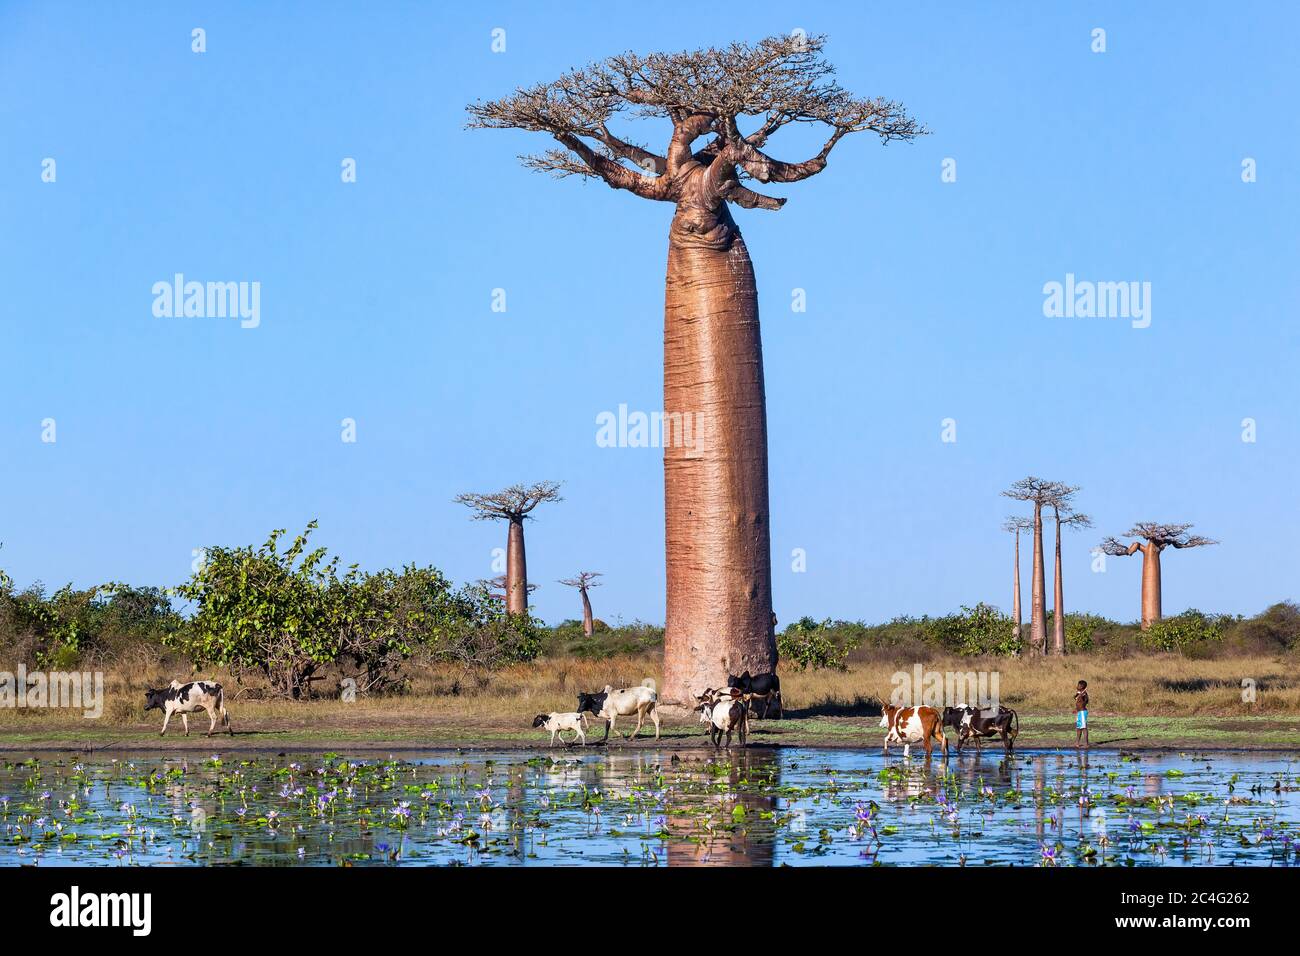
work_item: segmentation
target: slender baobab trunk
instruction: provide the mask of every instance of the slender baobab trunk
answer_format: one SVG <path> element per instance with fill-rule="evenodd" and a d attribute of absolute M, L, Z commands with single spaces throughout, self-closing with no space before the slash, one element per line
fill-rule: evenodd
<path fill-rule="evenodd" d="M 1042 654 L 1046 653 L 1045 606 L 1045 575 L 1043 545 L 1042 507 L 1040 502 L 1035 502 L 1033 525 L 1034 539 L 1031 596 L 1031 645 L 1035 653 Z"/>
<path fill-rule="evenodd" d="M 594 621 L 591 604 L 586 585 L 579 588 L 583 607 L 583 627 L 584 635 L 588 637 L 592 636 L 594 631 Z"/>
<path fill-rule="evenodd" d="M 1058 655 L 1065 655 L 1065 627 L 1063 603 L 1063 579 L 1061 549 L 1061 524 L 1059 512 L 1054 509 L 1056 521 L 1054 564 L 1054 601 L 1053 644 L 1054 653 Z"/>
<path fill-rule="evenodd" d="M 516 519 L 509 519 L 508 534 L 506 577 L 506 610 L 509 615 L 522 615 L 527 613 L 528 597 L 527 577 L 523 522 L 522 518 Z"/>
<path fill-rule="evenodd" d="M 1018 646 L 1021 638 L 1022 622 L 1022 615 L 1020 569 L 1020 533 L 1018 529 L 1015 533 L 1015 555 L 1013 601 L 1013 614 L 1015 622 L 1013 634 Z"/>
<path fill-rule="evenodd" d="M 1160 548 L 1149 541 L 1139 547 L 1144 556 L 1143 565 L 1141 601 L 1142 609 L 1141 629 L 1146 630 L 1162 618 L 1162 593 L 1160 559 Z"/>
<path fill-rule="evenodd" d="M 754 273 L 746 247 L 725 206 L 707 210 L 682 201 L 670 231 L 665 310 L 664 419 L 693 423 L 688 444 L 683 431 L 667 436 L 664 444 L 667 593 L 663 701 L 680 705 L 705 688 L 723 686 L 728 672 L 771 673 L 778 662 L 772 620 L 766 417 L 762 353 Z"/>

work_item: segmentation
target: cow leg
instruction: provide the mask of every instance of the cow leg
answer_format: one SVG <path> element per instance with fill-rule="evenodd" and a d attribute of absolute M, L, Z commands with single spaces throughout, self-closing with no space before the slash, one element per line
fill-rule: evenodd
<path fill-rule="evenodd" d="M 182 718 L 185 736 L 189 736 L 188 721 L 186 713 L 181 713 Z"/>
<path fill-rule="evenodd" d="M 947 760 L 949 753 L 949 747 L 947 737 L 943 732 L 942 727 L 937 727 L 937 738 L 940 742 L 942 746 L 944 760 Z"/>
<path fill-rule="evenodd" d="M 220 706 L 220 714 L 222 718 L 224 726 L 233 738 L 234 735 L 233 727 L 229 719 L 228 714 L 224 706 L 224 702 L 222 702 Z"/>
<path fill-rule="evenodd" d="M 160 736 L 165 736 L 172 712 L 173 711 L 165 710 L 165 717 Z"/>
<path fill-rule="evenodd" d="M 635 739 L 643 724 L 644 718 L 644 709 L 638 708 L 636 713 L 637 719 L 637 723 L 631 736 L 629 739 Z"/>
<path fill-rule="evenodd" d="M 556 731 L 552 728 L 550 736 L 550 741 L 548 745 L 550 747 L 554 746 Z"/>
<path fill-rule="evenodd" d="M 904 756 L 905 760 L 910 759 L 910 743 L 905 742 L 904 747 Z"/>
<path fill-rule="evenodd" d="M 617 714 L 612 714 L 607 720 L 607 737 L 609 732 L 613 732 L 615 728 Z"/>
<path fill-rule="evenodd" d="M 208 709 L 208 715 L 210 719 L 210 726 L 206 736 L 211 737 L 217 725 L 217 712 L 215 706 L 210 706 Z"/>
<path fill-rule="evenodd" d="M 576 739 L 581 740 L 581 746 L 586 747 L 585 734 L 580 724 L 576 731 L 577 735 Z"/>
<path fill-rule="evenodd" d="M 652 703 L 649 712 L 650 716 L 655 728 L 655 738 L 657 742 L 660 738 L 660 719 L 658 714 L 656 705 Z"/>

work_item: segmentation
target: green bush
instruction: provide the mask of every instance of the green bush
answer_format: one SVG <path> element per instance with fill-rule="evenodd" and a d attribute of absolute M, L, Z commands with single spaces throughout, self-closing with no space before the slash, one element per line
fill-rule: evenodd
<path fill-rule="evenodd" d="M 962 605 L 961 612 L 938 618 L 921 618 L 920 630 L 934 643 L 951 652 L 962 655 L 1011 655 L 1019 652 L 1019 643 L 1014 634 L 1014 621 L 996 608 L 980 602 L 973 609 Z"/>
<path fill-rule="evenodd" d="M 408 566 L 399 572 L 362 573 L 355 565 L 340 574 L 338 557 L 328 558 L 324 548 L 307 551 L 308 539 L 317 526 L 315 520 L 282 552 L 277 548 L 285 531 L 275 530 L 261 547 L 211 548 L 190 580 L 176 589 L 177 595 L 196 604 L 189 626 L 169 636 L 169 643 L 185 652 L 197 666 L 215 664 L 264 676 L 276 692 L 295 700 L 307 695 L 320 670 L 328 665 L 351 665 L 361 692 L 386 690 L 399 682 L 403 663 L 419 648 L 436 659 L 484 670 L 534 658 L 540 646 L 540 636 L 531 618 L 506 616 L 485 585 L 472 585 L 456 591 L 437 569 Z"/>
<path fill-rule="evenodd" d="M 1195 609 L 1190 609 L 1182 614 L 1155 622 L 1142 636 L 1142 644 L 1149 649 L 1163 651 L 1177 651 L 1183 653 L 1198 653 L 1206 644 L 1222 642 L 1225 626 L 1235 620 L 1229 615 L 1209 616 Z"/>
<path fill-rule="evenodd" d="M 1099 615 L 1066 612 L 1065 618 L 1065 637 L 1067 652 L 1085 652 L 1095 650 L 1106 641 L 1107 637 L 1113 629 L 1121 626 Z M 1046 631 L 1050 645 L 1054 629 L 1054 612 L 1048 612 L 1046 619 Z M 1028 633 L 1027 623 L 1022 629 L 1022 636 L 1027 637 Z"/>
<path fill-rule="evenodd" d="M 777 647 L 780 661 L 796 666 L 800 671 L 810 668 L 846 670 L 845 660 L 847 648 L 837 643 L 830 635 L 835 625 L 828 619 L 819 623 L 811 617 L 806 616 L 788 626 L 777 637 Z"/>
<path fill-rule="evenodd" d="M 663 627 L 635 621 L 630 624 L 610 625 L 603 621 L 595 621 L 594 634 L 588 638 L 583 632 L 581 620 L 568 619 L 543 630 L 543 653 L 549 656 L 572 656 L 589 659 L 603 659 L 621 655 L 650 653 L 662 649 L 664 632 Z"/>
<path fill-rule="evenodd" d="M 115 641 L 160 643 L 163 636 L 180 627 L 183 621 L 172 608 L 165 592 L 157 588 L 134 588 L 123 585 L 110 584 L 79 590 L 67 585 L 47 597 L 43 584 L 38 582 L 21 592 L 15 593 L 7 576 L 0 583 L 0 639 L 12 644 L 20 637 L 27 638 L 27 652 L 36 666 L 57 670 L 69 669 L 88 655 L 99 654 Z"/>
<path fill-rule="evenodd" d="M 1225 633 L 1225 645 L 1237 653 L 1277 653 L 1300 650 L 1300 605 L 1289 601 L 1273 605 L 1256 617 L 1235 622 Z"/>
<path fill-rule="evenodd" d="M 487 584 L 479 583 L 462 588 L 450 597 L 451 614 L 440 617 L 437 627 L 423 635 L 422 639 L 438 661 L 458 664 L 470 670 L 488 670 L 535 659 L 542 648 L 542 630 L 537 621 L 528 615 L 507 615 Z"/>

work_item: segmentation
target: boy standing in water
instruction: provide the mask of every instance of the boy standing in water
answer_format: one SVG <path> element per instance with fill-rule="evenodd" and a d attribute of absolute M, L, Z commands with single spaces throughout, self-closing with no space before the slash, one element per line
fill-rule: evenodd
<path fill-rule="evenodd" d="M 1076 716 L 1076 748 L 1082 745 L 1086 750 L 1089 746 L 1088 737 L 1088 726 L 1087 722 L 1088 714 L 1089 697 L 1087 691 L 1087 682 L 1079 679 L 1074 697 L 1074 708 Z"/>

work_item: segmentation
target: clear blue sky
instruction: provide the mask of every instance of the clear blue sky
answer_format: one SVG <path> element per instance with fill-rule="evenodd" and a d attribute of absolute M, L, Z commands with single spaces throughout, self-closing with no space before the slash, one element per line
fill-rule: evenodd
<path fill-rule="evenodd" d="M 865 135 L 844 140 L 820 177 L 773 191 L 791 199 L 781 212 L 736 211 L 758 272 L 768 389 L 775 602 L 782 622 L 803 614 L 874 620 L 1010 599 L 1011 540 L 998 527 L 1011 504 L 997 493 L 1027 472 L 1075 482 L 1098 527 L 1066 538 L 1067 605 L 1130 620 L 1138 615 L 1139 559 L 1111 559 L 1106 574 L 1091 574 L 1089 548 L 1140 519 L 1190 521 L 1222 545 L 1166 557 L 1164 606 L 1252 613 L 1296 589 L 1300 214 L 1298 14 L 1292 4 L 844 4 L 690 4 L 681 17 L 602 2 L 547 15 L 540 4 L 3 3 L 0 7 L 0 356 L 0 562 L 20 584 L 177 583 L 188 575 L 193 547 L 260 542 L 270 529 L 320 520 L 319 541 L 367 568 L 433 562 L 459 581 L 487 577 L 505 527 L 470 521 L 454 494 L 543 478 L 563 480 L 566 502 L 540 509 L 527 537 L 537 612 L 550 621 L 577 613 L 577 595 L 554 582 L 584 567 L 605 571 L 607 585 L 593 595 L 599 617 L 663 621 L 662 468 L 658 450 L 597 448 L 596 414 L 661 405 L 663 276 L 670 207 L 572 180 L 557 182 L 517 166 L 515 155 L 549 145 L 539 134 L 463 130 L 463 106 L 618 51 L 687 48 L 801 29 L 830 36 L 827 54 L 850 90 L 900 99 L 934 131 L 920 143 L 885 147 Z M 1069 273 L 1081 279 L 1152 282 L 1152 323 L 1043 317 L 1043 285 Z M 261 282 L 261 327 L 212 318 L 155 318 L 151 286 L 180 272 L 192 279 Z M 773 154 L 804 159 L 811 141 L 775 139 Z M 343 157 L 357 159 L 358 183 L 339 181 Z M 207 30 L 207 53 L 191 53 L 191 28 Z M 1092 28 L 1106 29 L 1107 53 L 1090 52 Z M 940 442 L 941 420 L 957 420 L 957 443 Z M 340 441 L 342 418 L 357 420 L 357 443 Z M 791 549 L 806 549 L 807 573 L 790 571 Z M 940 182 L 944 157 L 957 160 L 957 183 Z M 793 288 L 807 290 L 807 313 L 790 311 Z M 1241 182 L 1244 157 L 1257 160 L 1258 182 Z M 506 289 L 508 312 L 491 311 L 492 289 Z M 1257 420 L 1258 441 L 1240 440 L 1244 417 Z M 57 160 L 57 182 L 40 181 L 45 157 Z M 57 442 L 41 442 L 43 419 L 56 419 Z M 506 53 L 490 49 L 495 27 L 506 29 Z"/>

